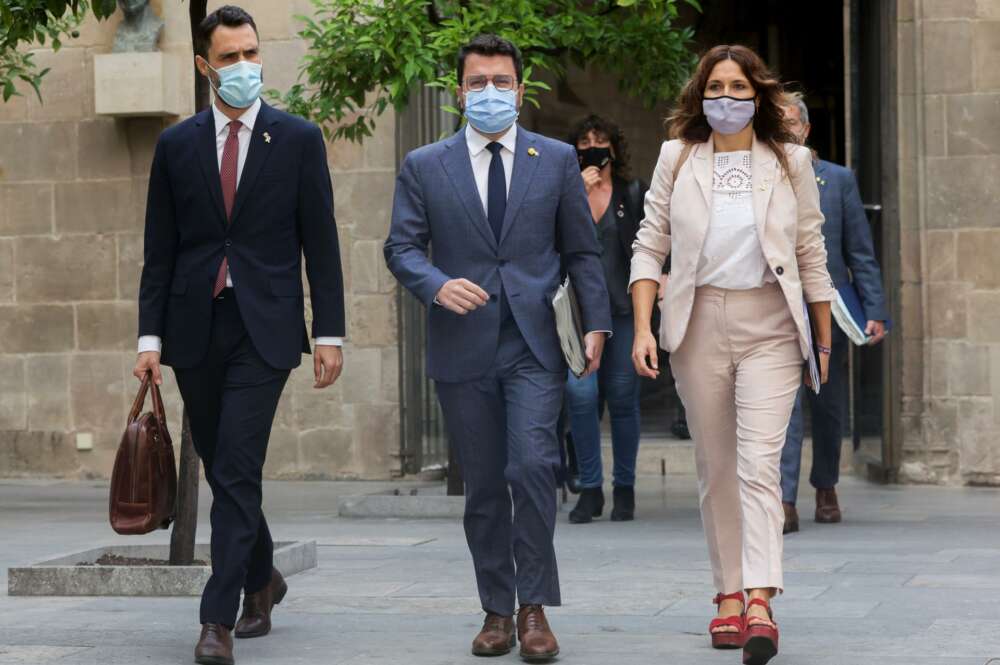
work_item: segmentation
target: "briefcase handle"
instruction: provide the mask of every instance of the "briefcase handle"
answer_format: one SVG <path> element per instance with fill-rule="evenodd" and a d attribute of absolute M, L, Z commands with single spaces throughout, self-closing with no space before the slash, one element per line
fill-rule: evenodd
<path fill-rule="evenodd" d="M 153 414 L 160 423 L 165 423 L 166 419 L 160 392 L 158 387 L 152 380 L 152 370 L 147 370 L 141 382 L 141 386 L 128 416 L 127 424 L 132 424 L 139 416 L 144 405 L 147 392 L 151 387 L 153 406 Z"/>

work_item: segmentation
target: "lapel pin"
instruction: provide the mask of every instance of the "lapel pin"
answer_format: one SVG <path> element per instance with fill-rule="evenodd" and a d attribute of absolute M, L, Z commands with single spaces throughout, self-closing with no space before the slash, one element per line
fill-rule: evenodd
<path fill-rule="evenodd" d="M 271 137 L 269 133 L 265 131 L 265 132 L 262 134 L 265 140 L 266 141 L 264 142 L 269 144 L 271 141 Z"/>
<path fill-rule="evenodd" d="M 527 152 L 528 152 L 528 156 L 535 157 L 539 155 L 539 153 L 534 147 L 530 147 Z"/>

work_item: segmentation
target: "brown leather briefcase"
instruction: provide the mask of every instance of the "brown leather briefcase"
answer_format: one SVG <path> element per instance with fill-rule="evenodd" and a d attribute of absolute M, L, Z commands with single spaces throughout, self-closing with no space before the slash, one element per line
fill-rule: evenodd
<path fill-rule="evenodd" d="M 128 417 L 127 426 L 122 437 L 116 457 L 111 482 L 109 509 L 110 523 L 115 532 L 125 535 L 145 534 L 159 528 L 167 528 L 174 518 L 177 487 L 177 474 L 172 444 L 167 428 L 159 387 L 152 381 L 152 373 L 147 371 Z M 151 388 L 153 412 L 139 413 L 144 406 L 146 394 Z"/>

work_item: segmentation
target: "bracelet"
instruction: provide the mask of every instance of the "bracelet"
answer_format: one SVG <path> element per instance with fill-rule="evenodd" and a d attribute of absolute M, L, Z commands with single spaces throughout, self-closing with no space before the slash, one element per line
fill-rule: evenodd
<path fill-rule="evenodd" d="M 832 352 L 832 348 L 817 343 L 816 346 L 818 350 L 821 354 L 830 355 Z"/>

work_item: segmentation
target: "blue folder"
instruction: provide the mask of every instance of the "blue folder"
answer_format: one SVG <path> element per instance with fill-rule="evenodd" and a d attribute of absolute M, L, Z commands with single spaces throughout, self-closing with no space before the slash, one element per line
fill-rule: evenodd
<path fill-rule="evenodd" d="M 847 336 L 855 345 L 862 346 L 867 344 L 870 338 L 865 332 L 868 319 L 865 314 L 858 291 L 852 282 L 837 288 L 838 297 L 832 304 L 832 313 L 835 321 Z M 891 328 L 891 320 L 885 320 L 885 326 L 887 333 Z"/>

